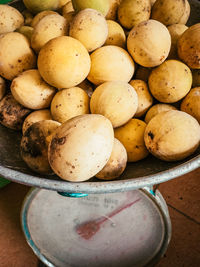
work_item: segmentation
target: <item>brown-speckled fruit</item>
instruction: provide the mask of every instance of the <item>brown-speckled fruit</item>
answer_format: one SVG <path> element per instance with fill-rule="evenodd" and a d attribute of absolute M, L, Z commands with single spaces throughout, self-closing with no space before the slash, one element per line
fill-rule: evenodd
<path fill-rule="evenodd" d="M 48 153 L 49 163 L 56 174 L 62 179 L 74 182 L 78 182 L 88 180 L 99 172 L 106 164 L 111 156 L 114 140 L 114 135 L 111 122 L 103 116 L 98 114 L 87 114 L 83 115 L 77 116 L 69 120 L 62 124 L 52 137 L 49 147 Z"/>
<path fill-rule="evenodd" d="M 125 148 L 119 140 L 115 138 L 114 141 L 113 149 L 110 157 L 109 160 L 102 170 L 97 174 L 95 176 L 100 179 L 105 180 L 110 180 L 114 179 L 118 177 L 122 174 L 126 167 L 127 161 L 127 153 Z"/>
<path fill-rule="evenodd" d="M 5 33 L 12 32 L 16 30 L 17 28 L 21 27 L 24 23 L 24 18 L 22 14 L 15 8 L 8 5 L 2 5 L 0 3 L 0 34 Z"/>
<path fill-rule="evenodd" d="M 189 17 L 190 11 L 190 6 L 187 0 L 175 0 L 177 1 L 171 0 L 157 0 L 154 4 L 152 8 L 152 11 L 151 18 L 159 21 L 165 25 L 168 26 L 174 24 L 180 23 L 185 24 L 187 21 Z"/>
<path fill-rule="evenodd" d="M 104 17 L 101 13 L 96 10 L 88 8 L 78 12 L 74 17 L 70 23 L 69 33 L 69 37 L 70 36 L 78 40 L 85 46 L 89 53 L 100 47 L 104 44 L 107 38 L 108 34 L 108 26 Z"/>
<path fill-rule="evenodd" d="M 200 23 L 198 23 L 188 28 L 181 36 L 178 41 L 178 55 L 181 60 L 187 64 L 190 68 L 195 69 L 200 69 L 200 41 L 199 43 L 200 37 Z"/>
<path fill-rule="evenodd" d="M 15 130 L 20 130 L 22 129 L 22 125 L 25 118 L 31 111 L 31 110 L 24 107 L 15 100 L 11 93 L 10 93 L 3 97 L 3 98 L 0 102 L 0 123 L 8 128 Z"/>
<path fill-rule="evenodd" d="M 176 60 L 167 60 L 158 67 L 154 69 L 153 69 L 149 77 L 149 88 L 153 96 L 159 101 L 165 103 L 174 103 L 180 100 L 184 97 L 185 97 L 191 88 L 192 84 L 192 74 L 188 66 L 180 61 Z"/>
<path fill-rule="evenodd" d="M 184 98 L 181 104 L 181 110 L 188 113 L 189 114 L 198 120 L 199 124 L 200 122 L 200 87 L 196 87 L 196 88 L 191 89 L 187 96 Z"/>
<path fill-rule="evenodd" d="M 144 21 L 148 20 L 150 17 L 151 9 L 151 5 L 149 0 L 139 0 L 141 1 L 135 0 L 123 0 L 120 4 L 118 8 L 118 19 L 121 25 L 127 29 L 131 29 L 132 28 L 141 22 Z"/>
<path fill-rule="evenodd" d="M 139 64 L 145 67 L 154 67 L 159 65 L 164 62 L 168 55 L 170 50 L 171 44 L 171 38 L 168 30 L 166 26 L 159 22 L 153 19 L 146 21 L 142 22 L 134 27 L 130 32 L 128 36 L 127 43 L 127 47 L 129 52 L 135 61 Z"/>
<path fill-rule="evenodd" d="M 30 69 L 34 68 L 36 64 L 36 58 L 30 46 L 29 40 L 22 34 L 17 32 L 11 32 L 9 33 L 1 34 L 0 37 L 0 75 L 5 78 L 9 80 L 11 80 L 18 75 L 24 71 Z"/>

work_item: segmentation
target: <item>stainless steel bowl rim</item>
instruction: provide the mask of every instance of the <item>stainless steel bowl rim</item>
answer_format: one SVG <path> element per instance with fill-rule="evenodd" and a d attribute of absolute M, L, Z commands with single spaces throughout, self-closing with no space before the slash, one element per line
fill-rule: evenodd
<path fill-rule="evenodd" d="M 150 186 L 161 183 L 185 174 L 194 170 L 200 167 L 200 154 L 194 158 L 169 170 L 164 171 L 154 174 L 142 177 L 132 179 L 122 180 L 109 181 L 103 182 L 104 181 L 96 182 L 83 182 L 79 183 L 69 182 L 61 180 L 53 180 L 42 178 L 37 177 L 4 167 L 0 165 L 0 173 L 2 177 L 13 181 L 31 186 L 48 189 L 56 191 L 64 192 L 79 193 L 99 193 L 118 192 L 132 190 L 145 187 L 146 186 Z"/>

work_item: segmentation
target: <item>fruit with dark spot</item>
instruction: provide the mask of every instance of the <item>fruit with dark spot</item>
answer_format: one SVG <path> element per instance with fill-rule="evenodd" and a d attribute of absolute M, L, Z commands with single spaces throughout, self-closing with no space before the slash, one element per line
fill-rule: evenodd
<path fill-rule="evenodd" d="M 176 161 L 181 160 L 191 155 L 198 147 L 200 143 L 200 126 L 197 120 L 190 115 L 184 112 L 176 110 L 169 110 L 171 111 L 162 112 L 158 114 L 153 118 L 151 119 L 146 128 L 144 136 L 145 144 L 148 150 L 156 157 L 162 160 L 169 161 Z"/>
<path fill-rule="evenodd" d="M 112 151 L 114 139 L 113 129 L 110 121 L 102 115 L 92 114 L 86 114 L 84 115 L 77 116 L 67 121 L 60 126 L 53 135 L 48 150 L 48 156 L 50 165 L 54 172 L 61 178 L 68 181 L 77 182 L 88 180 L 99 172 L 107 163 Z"/>
<path fill-rule="evenodd" d="M 123 1 L 121 0 L 109 0 L 110 6 L 107 14 L 106 17 L 107 20 L 112 20 L 114 21 L 115 20 L 116 22 L 117 18 L 117 12 L 119 4 Z"/>
<path fill-rule="evenodd" d="M 61 124 L 57 122 L 52 120 L 45 120 L 37 122 L 36 122 L 31 125 L 25 132 L 22 138 L 20 147 L 22 159 L 24 160 L 29 167 L 29 168 L 38 173 L 43 174 L 51 174 L 53 173 L 49 164 L 48 157 L 48 145 L 49 143 L 47 137 L 51 135 L 60 125 Z"/>
<path fill-rule="evenodd" d="M 0 102 L 0 123 L 8 128 L 15 130 L 20 130 L 22 129 L 22 125 L 26 117 L 31 111 L 31 110 L 24 107 L 16 101 L 13 97 L 11 93 L 8 93 Z"/>
<path fill-rule="evenodd" d="M 22 130 L 23 135 L 25 132 L 33 123 L 44 120 L 52 120 L 52 117 L 50 111 L 48 109 L 44 109 L 42 110 L 37 110 L 30 113 L 25 119 L 23 123 Z"/>
<path fill-rule="evenodd" d="M 104 45 L 115 45 L 124 48 L 126 48 L 126 36 L 124 31 L 120 24 L 115 21 L 111 20 L 107 20 L 108 30 L 108 35 L 106 41 Z"/>

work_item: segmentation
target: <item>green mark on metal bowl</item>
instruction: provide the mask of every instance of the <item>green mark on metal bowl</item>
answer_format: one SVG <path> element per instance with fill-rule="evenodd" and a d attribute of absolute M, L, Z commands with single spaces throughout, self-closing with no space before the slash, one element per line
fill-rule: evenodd
<path fill-rule="evenodd" d="M 10 181 L 0 177 L 0 188 L 1 188 L 5 186 L 10 183 Z"/>

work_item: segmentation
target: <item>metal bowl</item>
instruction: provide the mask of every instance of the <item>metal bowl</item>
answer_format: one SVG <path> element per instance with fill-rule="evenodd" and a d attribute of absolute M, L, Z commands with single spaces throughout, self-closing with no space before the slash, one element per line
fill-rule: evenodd
<path fill-rule="evenodd" d="M 0 125 L 0 175 L 4 178 L 6 178 L 12 181 L 32 186 L 64 192 L 75 193 L 102 193 L 126 191 L 153 185 L 161 183 L 185 174 L 199 167 L 200 167 L 200 147 L 193 155 L 182 161 L 176 162 L 164 162 L 150 155 L 145 159 L 136 163 L 128 163 L 126 170 L 117 180 L 111 181 L 100 181 L 95 178 L 93 178 L 86 182 L 74 183 L 61 180 L 57 175 L 43 177 L 31 171 L 22 160 L 20 154 L 20 147 L 21 133 L 10 130 Z M 197 0 L 190 0 L 191 10 L 191 14 L 187 25 L 191 25 L 199 22 L 200 14 L 200 2 Z M 12 5 L 20 9 L 22 8 L 21 1 L 14 1 Z"/>

